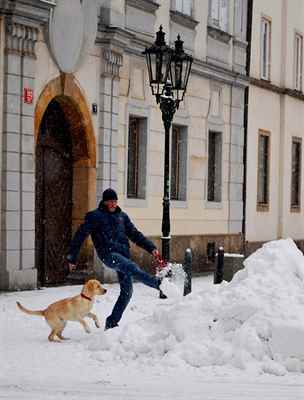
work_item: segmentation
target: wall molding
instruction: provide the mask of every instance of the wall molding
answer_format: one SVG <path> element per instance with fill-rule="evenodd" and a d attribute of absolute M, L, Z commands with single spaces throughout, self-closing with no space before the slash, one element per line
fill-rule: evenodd
<path fill-rule="evenodd" d="M 170 14 L 171 20 L 178 24 L 182 25 L 192 30 L 200 23 L 191 17 L 180 12 L 176 10 L 170 10 Z"/>
<path fill-rule="evenodd" d="M 299 100 L 304 101 L 304 93 L 294 89 L 281 87 L 277 85 L 273 84 L 269 81 L 264 80 L 251 77 L 250 78 L 250 84 L 273 92 L 278 94 L 285 95 L 295 98 Z"/>
<path fill-rule="evenodd" d="M 126 5 L 129 6 L 142 10 L 146 12 L 154 14 L 156 11 L 160 6 L 159 4 L 153 1 L 145 0 L 126 0 Z"/>
<path fill-rule="evenodd" d="M 6 36 L 5 51 L 8 53 L 12 53 L 17 54 L 22 56 L 24 55 L 29 57 L 36 58 L 35 51 L 35 45 L 37 41 L 38 37 L 38 29 L 36 28 L 13 22 L 8 21 L 6 25 Z"/>

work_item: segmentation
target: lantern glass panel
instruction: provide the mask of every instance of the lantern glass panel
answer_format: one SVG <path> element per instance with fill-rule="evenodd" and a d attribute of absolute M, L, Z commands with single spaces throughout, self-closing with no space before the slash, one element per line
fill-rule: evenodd
<path fill-rule="evenodd" d="M 192 61 L 192 57 L 188 56 L 184 53 L 172 58 L 172 61 L 170 71 L 170 76 L 172 81 L 173 87 L 174 98 L 178 101 L 182 101 L 185 93 L 189 77 Z"/>
<path fill-rule="evenodd" d="M 153 95 L 161 95 L 163 91 L 164 85 L 168 79 L 170 62 L 171 57 L 171 53 L 170 49 L 166 46 L 156 51 L 152 53 L 152 52 L 147 54 L 147 59 L 149 74 L 150 83 Z"/>

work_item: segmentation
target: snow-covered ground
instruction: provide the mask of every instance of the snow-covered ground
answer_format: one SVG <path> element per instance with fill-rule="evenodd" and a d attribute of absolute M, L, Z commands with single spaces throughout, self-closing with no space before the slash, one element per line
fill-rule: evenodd
<path fill-rule="evenodd" d="M 78 323 L 69 322 L 64 334 L 72 339 L 62 343 L 50 343 L 47 339 L 49 328 L 42 318 L 23 314 L 16 306 L 16 299 L 30 309 L 42 309 L 54 301 L 77 294 L 82 290 L 80 286 L 61 287 L 48 289 L 0 294 L 0 399 L 68 399 L 127 399 L 148 399 L 261 400 L 299 400 L 304 398 L 304 258 L 291 240 L 282 240 L 269 243 L 246 260 L 246 268 L 238 273 L 230 284 L 224 282 L 220 285 L 213 285 L 211 276 L 193 279 L 193 293 L 185 298 L 172 291 L 168 300 L 159 300 L 157 292 L 138 283 L 134 285 L 134 295 L 119 327 L 105 332 L 90 321 L 92 332 L 89 336 Z M 102 323 L 110 312 L 120 288 L 115 284 L 106 286 L 108 294 L 99 298 L 94 307 Z"/>

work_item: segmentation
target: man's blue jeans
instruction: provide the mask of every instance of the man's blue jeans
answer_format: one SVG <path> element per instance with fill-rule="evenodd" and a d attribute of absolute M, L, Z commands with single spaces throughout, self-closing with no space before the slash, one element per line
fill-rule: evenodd
<path fill-rule="evenodd" d="M 158 290 L 160 285 L 160 279 L 153 276 L 140 269 L 138 265 L 127 258 L 118 253 L 113 252 L 103 258 L 103 262 L 110 268 L 116 271 L 117 273 L 120 285 L 120 294 L 115 304 L 111 314 L 106 321 L 106 327 L 110 328 L 116 326 L 120 320 L 124 311 L 126 308 L 131 298 L 133 291 L 133 278 L 149 286 Z"/>

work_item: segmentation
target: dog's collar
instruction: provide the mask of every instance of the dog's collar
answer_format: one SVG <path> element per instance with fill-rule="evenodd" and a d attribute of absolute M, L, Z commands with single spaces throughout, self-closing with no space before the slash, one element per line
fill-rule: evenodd
<path fill-rule="evenodd" d="M 89 297 L 82 293 L 81 292 L 81 297 L 82 297 L 90 301 L 92 301 L 92 298 Z"/>

